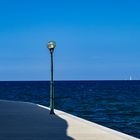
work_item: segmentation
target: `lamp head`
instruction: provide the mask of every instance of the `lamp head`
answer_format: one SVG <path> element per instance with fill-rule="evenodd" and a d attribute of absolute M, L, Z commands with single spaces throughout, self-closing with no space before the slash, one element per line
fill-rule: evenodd
<path fill-rule="evenodd" d="M 56 47 L 56 45 L 55 41 L 49 41 L 48 43 L 48 47 L 51 51 L 52 50 Z"/>

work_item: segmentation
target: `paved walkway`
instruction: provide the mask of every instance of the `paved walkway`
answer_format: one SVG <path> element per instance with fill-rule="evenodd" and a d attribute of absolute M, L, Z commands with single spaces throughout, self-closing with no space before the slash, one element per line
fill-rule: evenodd
<path fill-rule="evenodd" d="M 55 111 L 56 115 L 50 115 L 49 112 L 48 108 L 43 106 L 30 103 L 17 102 L 9 101 L 0 101 L 0 140 L 138 140 L 138 139 L 110 129 L 104 127 L 79 118 L 58 110 Z"/>

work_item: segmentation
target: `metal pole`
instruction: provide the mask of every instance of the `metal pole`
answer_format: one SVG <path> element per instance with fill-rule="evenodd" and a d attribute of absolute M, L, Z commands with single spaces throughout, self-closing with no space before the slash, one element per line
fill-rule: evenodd
<path fill-rule="evenodd" d="M 53 50 L 55 49 L 50 49 L 51 59 L 51 75 L 50 88 L 50 114 L 55 114 L 54 111 L 54 87 L 53 74 Z"/>

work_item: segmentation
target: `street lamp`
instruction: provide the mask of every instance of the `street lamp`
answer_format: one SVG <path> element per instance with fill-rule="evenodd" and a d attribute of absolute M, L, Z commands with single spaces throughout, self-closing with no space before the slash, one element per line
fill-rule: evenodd
<path fill-rule="evenodd" d="M 53 41 L 49 41 L 48 44 L 48 46 L 47 46 L 50 51 L 51 59 L 51 73 L 50 86 L 50 114 L 55 114 L 54 111 L 54 87 L 53 74 L 53 53 L 55 46 L 56 48 L 56 43 Z"/>

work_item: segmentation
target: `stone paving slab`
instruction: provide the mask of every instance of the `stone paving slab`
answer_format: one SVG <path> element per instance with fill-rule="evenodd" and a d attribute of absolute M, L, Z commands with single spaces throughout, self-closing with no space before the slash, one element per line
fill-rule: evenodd
<path fill-rule="evenodd" d="M 49 113 L 49 109 L 46 107 L 39 105 L 31 103 L 20 102 L 14 101 L 2 101 L 1 99 L 0 104 L 0 140 L 138 140 L 138 139 L 122 133 L 113 130 L 99 125 L 85 120 L 74 116 L 64 112 L 57 110 L 55 110 L 55 115 L 50 115 Z"/>

